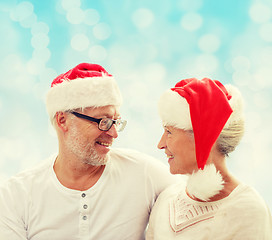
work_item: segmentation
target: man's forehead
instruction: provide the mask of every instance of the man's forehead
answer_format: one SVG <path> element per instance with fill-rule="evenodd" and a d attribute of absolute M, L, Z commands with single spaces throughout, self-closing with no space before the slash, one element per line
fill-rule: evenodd
<path fill-rule="evenodd" d="M 94 117 L 97 116 L 116 117 L 118 117 L 120 115 L 119 111 L 119 107 L 117 106 L 111 105 L 107 105 L 109 106 L 97 107 L 89 107 L 84 110 L 85 113 L 89 115 L 92 114 Z"/>

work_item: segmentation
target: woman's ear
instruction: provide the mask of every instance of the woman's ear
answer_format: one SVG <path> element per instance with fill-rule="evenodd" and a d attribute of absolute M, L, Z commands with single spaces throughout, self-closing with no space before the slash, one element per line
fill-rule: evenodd
<path fill-rule="evenodd" d="M 67 121 L 67 113 L 63 112 L 57 112 L 55 116 L 56 126 L 61 130 L 64 132 L 66 132 L 68 130 Z"/>

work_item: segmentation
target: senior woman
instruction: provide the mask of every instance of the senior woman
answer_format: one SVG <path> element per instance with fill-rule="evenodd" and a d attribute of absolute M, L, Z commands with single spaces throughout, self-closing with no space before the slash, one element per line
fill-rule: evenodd
<path fill-rule="evenodd" d="M 233 151 L 239 143 L 244 132 L 244 123 L 241 94 L 234 86 L 228 85 L 224 86 L 218 81 L 205 78 L 201 80 L 193 78 L 179 81 L 175 87 L 168 90 L 161 96 L 159 103 L 159 111 L 164 127 L 164 132 L 157 147 L 166 151 L 171 174 L 188 174 L 188 180 L 186 185 L 179 183 L 169 187 L 159 196 L 151 213 L 149 225 L 146 235 L 146 240 L 169 240 L 173 239 L 194 240 L 267 240 L 272 239 L 272 222 L 270 212 L 264 201 L 254 189 L 242 183 L 229 173 L 225 160 L 229 153 Z"/>

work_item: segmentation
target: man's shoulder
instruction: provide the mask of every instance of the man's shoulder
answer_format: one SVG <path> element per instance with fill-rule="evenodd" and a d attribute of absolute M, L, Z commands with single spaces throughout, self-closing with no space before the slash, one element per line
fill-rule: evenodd
<path fill-rule="evenodd" d="M 145 153 L 141 152 L 137 150 L 132 149 L 120 148 L 112 148 L 110 154 L 113 159 L 118 159 L 122 161 L 123 160 L 136 163 L 143 163 L 145 164 L 150 162 L 151 163 L 155 163 L 160 161 L 157 159 Z"/>
<path fill-rule="evenodd" d="M 13 188 L 19 187 L 23 187 L 27 185 L 32 183 L 37 182 L 37 179 L 43 177 L 52 164 L 53 158 L 55 156 L 50 156 L 52 157 L 47 158 L 37 165 L 29 168 L 20 172 L 1 183 L 0 188 L 8 188 L 15 187 Z"/>
<path fill-rule="evenodd" d="M 154 177 L 159 178 L 160 176 L 163 180 L 165 178 L 163 177 L 168 177 L 171 175 L 167 166 L 161 161 L 145 153 L 140 152 L 136 150 L 128 149 L 116 148 L 111 150 L 111 164 L 116 166 L 123 167 L 127 169 L 133 169 L 134 172 L 137 172 L 137 169 L 142 173 L 147 175 L 152 178 Z"/>
<path fill-rule="evenodd" d="M 159 197 L 165 200 L 166 199 L 172 199 L 172 198 L 177 196 L 178 195 L 182 192 L 185 191 L 186 185 L 186 178 L 183 177 L 185 176 L 177 176 L 177 181 L 169 186 L 161 193 Z"/>

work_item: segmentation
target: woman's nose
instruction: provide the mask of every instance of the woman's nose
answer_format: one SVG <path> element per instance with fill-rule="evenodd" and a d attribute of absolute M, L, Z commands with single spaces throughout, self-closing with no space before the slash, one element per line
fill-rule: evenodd
<path fill-rule="evenodd" d="M 164 149 L 166 147 L 165 138 L 165 134 L 163 134 L 157 146 L 159 149 Z"/>

